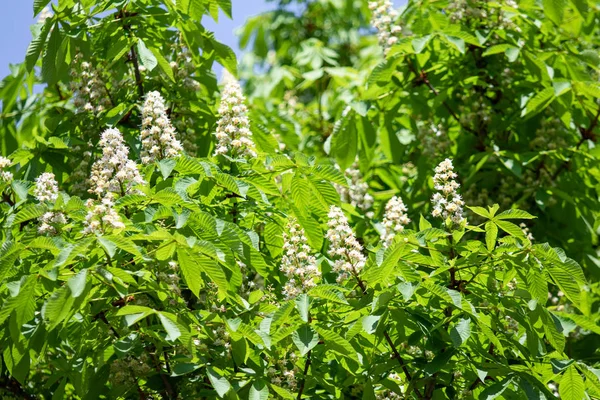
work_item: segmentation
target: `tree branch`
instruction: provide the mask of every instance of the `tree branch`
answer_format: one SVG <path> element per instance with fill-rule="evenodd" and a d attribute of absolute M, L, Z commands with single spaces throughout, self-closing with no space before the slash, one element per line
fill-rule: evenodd
<path fill-rule="evenodd" d="M 138 89 L 138 93 L 141 99 L 144 95 L 143 83 L 139 67 L 139 66 L 137 54 L 135 50 L 135 46 L 132 45 L 130 49 L 130 54 L 134 67 L 134 72 L 136 80 L 136 84 Z"/>
<path fill-rule="evenodd" d="M 307 354 L 307 356 L 304 367 L 302 380 L 300 384 L 298 393 L 297 400 L 301 400 L 306 381 L 306 376 L 311 363 L 311 350 L 309 350 Z"/>

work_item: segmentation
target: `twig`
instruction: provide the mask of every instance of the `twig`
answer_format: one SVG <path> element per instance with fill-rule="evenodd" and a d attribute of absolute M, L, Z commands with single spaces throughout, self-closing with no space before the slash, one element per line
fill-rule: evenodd
<path fill-rule="evenodd" d="M 435 87 L 431 83 L 427 77 L 426 72 L 421 69 L 417 70 L 410 61 L 407 64 L 412 73 L 417 77 L 417 80 L 425 84 L 431 91 L 435 96 L 439 96 L 439 93 Z M 469 127 L 462 124 L 458 116 L 445 100 L 443 100 L 442 104 L 456 122 L 465 130 L 473 134 L 477 137 L 480 138 L 477 132 Z"/>
<path fill-rule="evenodd" d="M 303 373 L 303 377 L 299 387 L 298 393 L 297 400 L 301 400 L 306 381 L 306 376 L 311 363 L 311 350 L 309 350 L 307 354 L 307 358 L 306 359 Z"/>

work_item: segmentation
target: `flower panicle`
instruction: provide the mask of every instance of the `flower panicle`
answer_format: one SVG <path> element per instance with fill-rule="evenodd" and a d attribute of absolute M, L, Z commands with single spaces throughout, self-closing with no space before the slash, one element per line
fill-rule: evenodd
<path fill-rule="evenodd" d="M 287 299 L 293 298 L 302 293 L 316 286 L 318 280 L 321 276 L 317 263 L 316 257 L 311 254 L 311 249 L 304 231 L 294 220 L 289 225 L 288 233 L 284 233 L 283 237 L 284 243 L 283 247 L 284 253 L 281 262 L 280 271 L 284 273 L 288 279 L 283 288 L 283 293 Z"/>
<path fill-rule="evenodd" d="M 164 100 L 158 91 L 152 91 L 147 94 L 142 109 L 142 127 L 141 131 L 142 153 L 142 163 L 147 164 L 167 158 L 175 158 L 181 155 L 183 148 L 181 143 L 177 138 L 177 134 L 175 129 L 168 116 Z"/>
<path fill-rule="evenodd" d="M 245 97 L 238 81 L 233 78 L 230 74 L 225 74 L 224 79 L 225 83 L 219 108 L 220 119 L 218 120 L 215 135 L 218 141 L 214 154 L 217 155 L 230 155 L 233 157 L 256 157 L 255 145 L 252 138 L 252 134 L 245 104 Z"/>
<path fill-rule="evenodd" d="M 40 202 L 54 202 L 57 200 L 59 191 L 58 184 L 53 173 L 45 172 L 38 176 L 35 180 L 34 197 Z"/>
<path fill-rule="evenodd" d="M 465 220 L 463 213 L 464 202 L 458 191 L 460 184 L 454 180 L 458 176 L 454 171 L 452 160 L 447 158 L 438 165 L 435 169 L 435 174 L 433 178 L 434 184 L 434 188 L 439 192 L 434 194 L 431 200 L 433 207 L 432 216 L 442 218 L 445 220 L 449 218 L 454 224 L 462 224 Z"/>
<path fill-rule="evenodd" d="M 362 269 L 366 263 L 366 259 L 362 252 L 363 248 L 356 238 L 354 233 L 349 225 L 347 218 L 339 207 L 335 206 L 331 206 L 328 215 L 328 229 L 326 237 L 330 242 L 330 246 L 328 255 L 334 259 L 334 264 L 332 270 L 338 274 L 337 283 L 343 282 L 351 276 L 356 276 Z"/>
<path fill-rule="evenodd" d="M 90 185 L 89 192 L 97 195 L 101 198 L 111 193 L 116 193 L 122 195 L 130 194 L 134 192 L 134 187 L 145 183 L 139 172 L 136 163 L 128 158 L 129 150 L 120 131 L 115 128 L 111 128 L 104 131 L 98 144 L 102 151 L 102 156 L 93 164 L 89 181 Z"/>
<path fill-rule="evenodd" d="M 394 45 L 398 42 L 398 35 L 401 31 L 401 27 L 396 24 L 395 20 L 398 16 L 398 12 L 393 7 L 391 0 L 377 0 L 368 2 L 369 9 L 372 11 L 371 25 L 378 31 L 378 39 L 380 46 L 383 48 L 385 56 Z"/>
<path fill-rule="evenodd" d="M 408 210 L 400 196 L 394 196 L 386 203 L 384 217 L 382 223 L 385 231 L 381 235 L 381 239 L 383 242 L 385 247 L 389 247 L 392 244 L 396 234 L 402 232 L 411 221 L 408 217 L 406 213 Z"/>

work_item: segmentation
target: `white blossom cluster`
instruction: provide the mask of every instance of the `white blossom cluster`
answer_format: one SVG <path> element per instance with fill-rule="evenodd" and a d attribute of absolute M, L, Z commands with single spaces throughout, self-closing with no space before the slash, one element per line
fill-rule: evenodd
<path fill-rule="evenodd" d="M 82 194 L 87 193 L 90 173 L 90 166 L 92 162 L 92 151 L 93 145 L 90 140 L 85 146 L 85 150 L 80 146 L 75 146 L 72 151 L 75 153 L 81 154 L 81 158 L 73 157 L 70 164 L 73 171 L 70 176 L 69 180 L 72 184 L 72 191 L 75 193 Z"/>
<path fill-rule="evenodd" d="M 531 242 L 535 241 L 534 240 L 534 238 L 530 230 L 525 223 L 521 223 L 519 226 L 521 229 L 526 238 Z"/>
<path fill-rule="evenodd" d="M 197 125 L 192 117 L 184 117 L 173 122 L 177 130 L 183 150 L 188 154 L 192 155 L 196 155 L 198 151 L 197 138 L 197 134 L 194 128 Z"/>
<path fill-rule="evenodd" d="M 230 335 L 226 328 L 221 325 L 217 327 L 217 328 L 212 330 L 212 332 L 215 338 L 213 342 L 214 347 L 215 346 L 222 346 L 226 348 L 226 349 L 230 349 L 231 347 L 230 339 Z"/>
<path fill-rule="evenodd" d="M 288 279 L 283 288 L 283 293 L 287 299 L 293 298 L 317 285 L 315 281 L 320 278 L 321 274 L 318 268 L 316 258 L 310 254 L 311 250 L 303 229 L 296 223 L 291 223 L 289 227 L 289 236 L 286 232 L 283 236 L 284 244 L 283 248 L 284 254 L 281 261 L 280 270 L 285 274 Z"/>
<path fill-rule="evenodd" d="M 93 164 L 90 179 L 90 187 L 89 192 L 96 194 L 100 197 L 106 196 L 109 192 L 123 195 L 132 193 L 132 187 L 145 183 L 137 168 L 137 164 L 128 158 L 129 148 L 125 145 L 122 133 L 117 129 L 111 128 L 106 130 L 102 133 L 99 145 L 102 149 L 102 157 Z"/>
<path fill-rule="evenodd" d="M 489 105 L 489 100 L 480 94 L 473 95 L 470 93 L 466 93 L 461 95 L 459 93 L 458 97 L 462 104 L 459 107 L 460 117 L 459 117 L 461 125 L 466 127 L 470 127 L 476 130 L 480 130 L 482 126 L 486 126 L 490 124 L 492 117 L 492 111 L 490 103 Z"/>
<path fill-rule="evenodd" d="M 180 278 L 177 272 L 180 269 L 176 261 L 170 261 L 168 264 L 168 271 L 164 272 L 159 272 L 157 278 L 162 282 L 167 284 L 171 293 L 177 296 L 181 295 L 180 285 L 179 284 Z"/>
<path fill-rule="evenodd" d="M 565 137 L 568 137 L 569 133 L 560 119 L 555 116 L 550 116 L 552 117 L 542 119 L 539 127 L 535 132 L 535 138 L 529 142 L 529 146 L 534 150 L 554 150 L 568 147 L 568 143 Z"/>
<path fill-rule="evenodd" d="M 391 0 L 378 0 L 376 1 L 370 1 L 368 4 L 369 8 L 372 12 L 371 25 L 378 30 L 378 40 L 380 45 L 384 50 L 384 54 L 387 54 L 392 46 L 398 42 L 398 35 L 401 31 L 401 27 L 395 23 L 395 20 L 398 16 L 398 12 L 394 9 Z"/>
<path fill-rule="evenodd" d="M 171 61 L 170 65 L 175 75 L 180 81 L 185 89 L 195 91 L 199 89 L 200 85 L 192 76 L 195 71 L 195 66 L 188 48 L 180 44 L 175 44 L 174 46 L 176 54 L 175 57 L 175 61 Z"/>
<path fill-rule="evenodd" d="M 230 74 L 226 73 L 224 77 L 225 84 L 219 109 L 220 118 L 218 121 L 215 135 L 218 141 L 215 151 L 215 155 L 223 154 L 227 154 L 233 157 L 256 157 L 255 145 L 252 139 L 252 134 L 249 127 L 249 120 L 247 116 L 247 108 L 245 104 L 245 98 L 239 84 Z"/>
<path fill-rule="evenodd" d="M 401 400 L 405 398 L 403 395 L 400 395 L 390 390 L 386 389 L 375 394 L 375 399 L 378 400 Z"/>
<path fill-rule="evenodd" d="M 79 112 L 89 112 L 97 114 L 107 109 L 111 105 L 110 101 L 104 80 L 102 79 L 100 71 L 96 70 L 90 62 L 82 61 L 83 57 L 83 53 L 77 53 L 74 57 L 70 74 L 73 79 L 71 80 L 70 87 L 74 94 L 74 104 Z"/>
<path fill-rule="evenodd" d="M 125 226 L 119 215 L 113 207 L 114 203 L 110 196 L 106 196 L 97 204 L 91 199 L 86 200 L 86 206 L 88 210 L 84 223 L 84 227 L 83 234 L 94 233 L 105 233 L 108 228 L 117 229 L 123 229 Z"/>
<path fill-rule="evenodd" d="M 445 159 L 435 168 L 434 183 L 434 188 L 440 192 L 435 193 L 432 198 L 433 209 L 432 214 L 435 217 L 440 217 L 444 219 L 450 218 L 453 223 L 460 224 L 464 221 L 463 212 L 464 201 L 457 191 L 460 184 L 453 179 L 457 177 L 451 159 Z"/>
<path fill-rule="evenodd" d="M 348 221 L 342 210 L 336 206 L 331 206 L 328 215 L 328 229 L 326 237 L 330 242 L 330 247 L 328 252 L 329 256 L 335 259 L 332 270 L 338 274 L 337 282 L 340 283 L 346 280 L 352 275 L 357 275 L 364 266 L 366 261 L 365 257 L 362 253 L 363 248 L 358 241 L 349 225 Z"/>
<path fill-rule="evenodd" d="M 12 162 L 10 159 L 2 156 L 0 156 L 0 182 L 5 182 L 7 183 L 13 180 L 13 174 L 9 171 L 5 171 L 6 168 L 11 166 Z"/>
<path fill-rule="evenodd" d="M 417 140 L 421 145 L 423 154 L 428 157 L 434 157 L 447 152 L 451 145 L 447 130 L 442 123 L 435 124 L 430 121 L 425 121 L 418 124 Z"/>
<path fill-rule="evenodd" d="M 408 209 L 403 202 L 402 197 L 394 196 L 386 203 L 384 217 L 382 222 L 385 232 L 380 236 L 386 248 L 392 244 L 396 234 L 402 232 L 406 226 L 411 222 L 406 213 Z"/>
<path fill-rule="evenodd" d="M 40 24 L 44 24 L 46 21 L 48 19 L 52 17 L 53 17 L 53 13 L 50 7 L 46 6 L 39 12 L 37 23 Z"/>
<path fill-rule="evenodd" d="M 372 207 L 374 200 L 372 196 L 368 193 L 369 185 L 364 181 L 361 173 L 356 164 L 353 166 L 345 170 L 345 175 L 350 181 L 349 185 L 347 188 L 341 185 L 335 184 L 334 185 L 343 202 L 348 203 L 366 213 L 367 218 L 373 218 L 373 212 L 368 210 Z"/>
<path fill-rule="evenodd" d="M 35 180 L 34 197 L 40 202 L 55 202 L 58 197 L 58 184 L 53 173 L 45 172 L 38 176 Z"/>
<path fill-rule="evenodd" d="M 489 25 L 493 25 L 500 29 L 513 29 L 520 33 L 520 28 L 513 22 L 511 14 L 506 12 L 496 4 L 490 6 L 491 0 L 452 0 L 449 4 L 446 10 L 450 18 L 451 22 L 458 23 L 464 23 L 468 21 Z M 505 0 L 502 2 L 497 2 L 504 6 L 516 9 L 519 8 L 517 2 L 513 0 Z"/>
<path fill-rule="evenodd" d="M 148 164 L 166 158 L 172 158 L 177 157 L 181 154 L 183 147 L 177 138 L 175 129 L 171 123 L 167 113 L 164 100 L 158 91 L 152 91 L 147 94 L 142 110 L 142 127 L 141 134 L 142 150 L 141 159 L 144 164 Z"/>
<path fill-rule="evenodd" d="M 147 375 L 153 371 L 149 357 L 146 353 L 142 353 L 139 357 L 133 357 L 129 356 L 121 359 L 115 359 L 110 365 L 110 376 L 109 378 L 112 383 L 117 386 L 125 386 L 136 385 L 136 380 Z"/>
<path fill-rule="evenodd" d="M 58 212 L 48 211 L 42 215 L 39 219 L 40 224 L 38 228 L 38 233 L 41 235 L 48 235 L 52 236 L 57 235 L 61 227 L 67 223 L 67 218 L 64 213 Z"/>
<path fill-rule="evenodd" d="M 276 368 L 270 366 L 267 371 L 267 375 L 270 379 L 271 383 L 277 386 L 282 387 L 294 391 L 297 389 L 297 379 L 296 375 L 300 373 L 300 371 L 295 365 L 298 356 L 292 352 L 286 357 L 284 357 L 276 361 Z M 290 368 L 287 364 L 291 364 L 294 365 Z"/>

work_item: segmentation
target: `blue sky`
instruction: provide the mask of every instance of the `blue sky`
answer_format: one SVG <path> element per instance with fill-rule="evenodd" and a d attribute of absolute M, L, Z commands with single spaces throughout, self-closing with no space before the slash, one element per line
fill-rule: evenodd
<path fill-rule="evenodd" d="M 0 79 L 9 73 L 8 63 L 18 63 L 24 60 L 27 47 L 31 38 L 29 26 L 35 22 L 33 15 L 33 0 L 2 0 L 4 4 L 0 16 Z M 205 18 L 205 26 L 214 32 L 217 39 L 230 46 L 238 53 L 238 41 L 234 34 L 234 30 L 243 24 L 245 20 L 249 17 L 273 8 L 274 3 L 269 3 L 265 0 L 232 0 L 233 6 L 233 20 L 221 16 L 218 25 L 209 18 Z M 404 2 L 400 0 L 393 0 L 396 6 Z"/>

